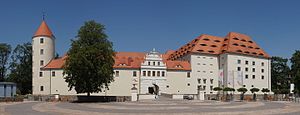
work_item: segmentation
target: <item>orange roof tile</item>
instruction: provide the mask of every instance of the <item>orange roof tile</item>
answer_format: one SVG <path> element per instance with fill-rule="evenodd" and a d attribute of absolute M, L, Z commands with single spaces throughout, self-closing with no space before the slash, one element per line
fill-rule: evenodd
<path fill-rule="evenodd" d="M 35 33 L 33 37 L 42 36 L 46 36 L 52 38 L 53 37 L 53 33 L 52 32 L 44 20 L 43 20 L 41 24 Z"/>
<path fill-rule="evenodd" d="M 51 60 L 46 66 L 41 69 L 59 69 L 63 68 L 64 62 L 65 64 L 65 59 L 68 57 L 66 55 L 60 58 Z"/>
<path fill-rule="evenodd" d="M 230 32 L 225 38 L 208 35 L 205 34 L 201 35 L 187 44 L 183 46 L 177 50 L 173 53 L 169 55 L 168 60 L 175 60 L 187 54 L 192 52 L 195 53 L 218 54 L 226 53 L 226 52 L 243 54 L 248 55 L 269 58 L 269 55 L 264 51 L 253 41 L 252 41 L 250 37 L 246 35 L 234 32 Z"/>
<path fill-rule="evenodd" d="M 185 70 L 190 71 L 191 69 L 190 63 L 187 61 L 172 61 L 168 60 L 167 62 L 166 60 L 167 69 L 170 70 Z"/>
<path fill-rule="evenodd" d="M 140 68 L 145 59 L 146 53 L 134 52 L 116 52 L 114 59 L 115 59 L 115 64 L 112 66 L 115 68 L 134 69 L 136 69 Z M 162 54 L 163 58 L 163 62 L 166 63 L 167 69 L 172 70 L 191 70 L 191 68 L 189 62 L 185 61 L 174 61 L 166 60 L 168 54 Z M 51 60 L 43 69 L 59 69 L 63 68 L 63 66 L 67 57 L 66 55 L 61 58 Z"/>

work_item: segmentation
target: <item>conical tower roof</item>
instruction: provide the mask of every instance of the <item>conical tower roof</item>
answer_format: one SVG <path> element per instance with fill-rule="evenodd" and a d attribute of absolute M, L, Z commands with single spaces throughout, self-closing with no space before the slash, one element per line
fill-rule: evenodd
<path fill-rule="evenodd" d="M 51 38 L 54 37 L 53 33 L 52 32 L 44 20 L 43 20 L 41 24 L 35 33 L 33 37 L 42 36 L 46 36 Z"/>

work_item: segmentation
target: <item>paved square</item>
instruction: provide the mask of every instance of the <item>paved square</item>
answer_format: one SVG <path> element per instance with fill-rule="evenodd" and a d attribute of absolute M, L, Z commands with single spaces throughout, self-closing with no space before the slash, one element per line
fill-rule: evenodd
<path fill-rule="evenodd" d="M 183 114 L 187 115 L 198 114 L 210 114 L 208 115 L 223 114 L 233 115 L 242 114 L 286 114 L 293 115 L 291 114 L 300 115 L 300 103 L 286 102 L 222 102 L 210 101 L 188 100 L 168 100 L 160 101 L 146 100 L 148 101 L 130 102 L 122 102 L 100 103 L 78 103 L 56 102 L 34 102 L 12 103 L 0 103 L 0 115 L 52 115 L 63 114 L 88 115 L 88 114 L 92 115 L 99 114 L 104 115 L 131 114 L 145 114 L 151 115 L 155 114 L 157 115 L 170 114 L 175 115 Z"/>

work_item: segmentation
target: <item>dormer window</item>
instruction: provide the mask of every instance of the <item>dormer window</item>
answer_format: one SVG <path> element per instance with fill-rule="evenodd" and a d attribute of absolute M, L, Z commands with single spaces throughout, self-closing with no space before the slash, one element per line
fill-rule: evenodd
<path fill-rule="evenodd" d="M 202 46 L 207 46 L 207 44 L 199 44 Z"/>
<path fill-rule="evenodd" d="M 237 38 L 232 38 L 235 40 L 240 40 Z"/>
<path fill-rule="evenodd" d="M 211 45 L 211 47 L 218 47 L 215 45 Z"/>
<path fill-rule="evenodd" d="M 180 65 L 176 65 L 176 68 L 182 68 L 182 66 Z"/>
<path fill-rule="evenodd" d="M 238 44 L 236 43 L 232 44 L 235 46 L 238 46 Z"/>
<path fill-rule="evenodd" d="M 202 40 L 209 41 L 209 39 L 207 38 L 205 38 Z"/>

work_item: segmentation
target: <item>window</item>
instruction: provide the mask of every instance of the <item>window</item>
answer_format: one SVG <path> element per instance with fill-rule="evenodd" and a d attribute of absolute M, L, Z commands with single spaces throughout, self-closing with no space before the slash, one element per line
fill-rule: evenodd
<path fill-rule="evenodd" d="M 245 61 L 245 64 L 248 65 L 248 61 Z"/>
<path fill-rule="evenodd" d="M 187 78 L 190 78 L 190 72 L 187 72 Z"/>
<path fill-rule="evenodd" d="M 246 85 L 243 85 L 243 87 L 246 87 Z"/>
<path fill-rule="evenodd" d="M 206 84 L 206 79 L 203 79 L 203 83 Z"/>
<path fill-rule="evenodd" d="M 245 71 L 248 72 L 248 68 L 246 66 Z"/>
<path fill-rule="evenodd" d="M 143 71 L 143 76 L 146 76 L 146 71 Z"/>
<path fill-rule="evenodd" d="M 158 62 L 158 66 L 160 66 L 160 62 Z"/>
<path fill-rule="evenodd" d="M 165 75 L 165 72 L 163 70 L 162 72 L 162 77 L 166 76 Z"/>
<path fill-rule="evenodd" d="M 255 75 L 252 75 L 252 79 L 255 79 Z"/>
<path fill-rule="evenodd" d="M 43 72 L 39 72 L 39 77 L 43 77 Z"/>
<path fill-rule="evenodd" d="M 252 72 L 255 72 L 255 68 L 252 68 Z"/>
<path fill-rule="evenodd" d="M 213 86 L 210 86 L 210 90 L 213 90 Z"/>
<path fill-rule="evenodd" d="M 114 72 L 116 73 L 115 76 L 118 77 L 119 77 L 119 71 Z"/>
<path fill-rule="evenodd" d="M 262 61 L 261 66 L 264 66 L 264 62 L 263 63 Z"/>
<path fill-rule="evenodd" d="M 188 83 L 187 86 L 190 86 L 190 83 Z"/>
<path fill-rule="evenodd" d="M 261 79 L 264 79 L 264 76 L 261 76 Z"/>
<path fill-rule="evenodd" d="M 251 85 L 251 87 L 254 87 L 254 85 Z"/>
<path fill-rule="evenodd" d="M 44 53 L 44 49 L 40 49 L 40 55 L 43 55 Z"/>
<path fill-rule="evenodd" d="M 213 79 L 210 79 L 210 83 L 213 84 Z"/>
<path fill-rule="evenodd" d="M 44 38 L 40 38 L 40 44 L 43 44 L 44 42 Z"/>
<path fill-rule="evenodd" d="M 241 71 L 241 67 L 237 67 L 237 71 Z"/>
<path fill-rule="evenodd" d="M 148 62 L 148 64 L 149 66 L 151 62 Z"/>
<path fill-rule="evenodd" d="M 241 60 L 237 60 L 237 63 L 240 64 L 241 64 Z"/>
<path fill-rule="evenodd" d="M 203 86 L 203 90 L 206 90 L 206 86 Z"/>
<path fill-rule="evenodd" d="M 148 71 L 148 75 L 146 76 L 151 76 L 151 71 Z"/>
<path fill-rule="evenodd" d="M 133 77 L 136 77 L 137 76 L 137 72 L 135 71 L 133 71 Z"/>
<path fill-rule="evenodd" d="M 166 88 L 169 88 L 169 85 L 167 85 Z"/>
<path fill-rule="evenodd" d="M 245 78 L 246 79 L 248 79 L 248 75 L 246 73 Z"/>
<path fill-rule="evenodd" d="M 43 66 L 44 65 L 44 61 L 42 60 L 40 60 L 40 66 Z"/>
<path fill-rule="evenodd" d="M 155 73 L 157 72 L 153 71 L 152 72 L 152 76 L 155 76 Z"/>
<path fill-rule="evenodd" d="M 255 65 L 255 61 L 254 62 L 253 60 L 252 65 Z"/>
<path fill-rule="evenodd" d="M 261 69 L 261 72 L 264 73 L 264 69 Z"/>
<path fill-rule="evenodd" d="M 155 62 L 153 62 L 153 65 L 155 65 Z"/>
<path fill-rule="evenodd" d="M 159 78 L 160 74 L 160 71 L 157 71 L 157 75 Z"/>
<path fill-rule="evenodd" d="M 201 79 L 196 79 L 198 80 L 198 84 L 202 83 L 201 82 Z"/>
<path fill-rule="evenodd" d="M 44 91 L 44 87 L 42 86 L 40 86 L 40 91 Z"/>
<path fill-rule="evenodd" d="M 52 71 L 52 77 L 55 77 L 55 71 Z"/>

